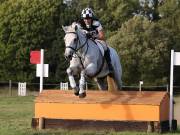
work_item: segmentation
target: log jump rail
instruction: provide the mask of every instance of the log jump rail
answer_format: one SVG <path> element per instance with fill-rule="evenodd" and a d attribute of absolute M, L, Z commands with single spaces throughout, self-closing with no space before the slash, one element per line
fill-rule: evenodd
<path fill-rule="evenodd" d="M 41 129 L 48 128 L 58 128 L 81 129 L 83 128 L 88 129 L 94 129 L 98 130 L 102 128 L 103 129 L 113 129 L 117 131 L 122 131 L 126 130 L 131 131 L 162 132 L 169 130 L 169 96 L 167 92 L 156 92 L 144 91 L 140 92 L 134 91 L 115 91 L 113 92 L 103 91 L 87 90 L 87 97 L 83 99 L 74 96 L 73 91 L 67 90 L 68 91 L 58 90 L 43 90 L 35 100 L 35 116 L 32 120 L 32 127 Z M 177 127 L 177 120 L 172 120 L 174 131 Z"/>

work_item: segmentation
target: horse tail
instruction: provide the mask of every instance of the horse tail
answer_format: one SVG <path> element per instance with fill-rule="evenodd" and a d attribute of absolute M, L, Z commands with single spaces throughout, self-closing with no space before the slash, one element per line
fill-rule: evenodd
<path fill-rule="evenodd" d="M 115 49 L 114 49 L 110 47 L 109 46 L 111 57 L 112 66 L 113 66 L 115 74 L 114 73 L 114 78 L 117 85 L 118 89 L 121 89 L 122 85 L 122 79 L 121 81 L 122 73 L 122 67 L 120 62 L 120 58 Z"/>

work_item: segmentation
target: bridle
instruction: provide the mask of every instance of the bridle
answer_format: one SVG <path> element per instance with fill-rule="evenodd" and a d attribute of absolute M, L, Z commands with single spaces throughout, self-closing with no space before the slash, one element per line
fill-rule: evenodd
<path fill-rule="evenodd" d="M 77 33 L 75 32 L 66 32 L 66 34 L 74 34 L 78 37 L 77 38 L 78 43 L 77 41 L 75 47 L 70 46 L 66 46 L 66 48 L 70 48 L 71 49 L 76 53 L 82 48 L 86 45 L 88 45 L 87 42 L 88 44 L 88 39 L 86 36 L 86 40 L 82 45 L 79 39 L 79 37 Z M 80 45 L 79 49 L 78 47 L 77 49 L 79 43 Z M 85 55 L 87 53 L 87 49 L 86 51 Z"/>
<path fill-rule="evenodd" d="M 88 43 L 88 39 L 86 36 L 86 41 L 82 44 L 81 44 L 78 34 L 75 32 L 66 32 L 66 34 L 75 34 L 77 37 L 77 41 L 79 42 L 76 42 L 76 46 L 74 47 L 70 46 L 66 46 L 66 48 L 69 48 L 73 50 L 77 57 L 78 57 L 83 68 L 84 70 L 85 68 L 83 62 L 83 60 L 84 62 L 83 57 L 85 57 L 85 56 L 88 51 L 89 46 Z M 78 51 L 84 47 L 85 47 L 86 44 L 87 46 L 87 48 L 83 56 L 81 55 L 82 56 L 78 55 Z M 103 61 L 99 69 L 94 76 L 98 75 L 101 71 L 103 67 L 104 63 L 104 58 Z M 80 47 L 78 48 L 77 48 L 79 43 Z"/>
<path fill-rule="evenodd" d="M 85 56 L 88 51 L 89 46 L 88 43 L 88 39 L 86 36 L 86 41 L 82 44 L 81 44 L 78 34 L 75 32 L 66 32 L 66 34 L 75 34 L 77 37 L 76 46 L 74 48 L 71 46 L 66 46 L 66 48 L 69 48 L 73 50 L 77 57 L 78 57 L 83 68 L 84 69 L 85 68 L 83 62 L 85 60 L 83 60 Z M 84 47 L 85 47 L 86 44 L 87 46 L 87 48 L 83 56 L 78 54 L 78 51 Z M 80 47 L 78 48 L 77 48 L 79 43 Z"/>

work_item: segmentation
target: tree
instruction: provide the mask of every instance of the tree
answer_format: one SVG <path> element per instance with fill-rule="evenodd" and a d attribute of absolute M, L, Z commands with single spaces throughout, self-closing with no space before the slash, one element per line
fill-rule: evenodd
<path fill-rule="evenodd" d="M 177 41 L 180 39 L 174 35 L 178 33 L 177 29 L 172 29 L 178 26 L 168 27 L 172 23 L 167 24 L 169 18 L 165 18 L 158 22 L 154 23 L 150 23 L 146 18 L 140 17 L 134 17 L 123 24 L 121 28 L 108 40 L 110 44 L 118 50 L 123 64 L 123 69 L 125 84 L 137 84 L 139 80 L 143 80 L 149 84 L 163 84 L 168 83 L 170 59 L 170 49 L 176 47 Z M 164 24 L 165 22 L 166 20 L 166 24 Z"/>
<path fill-rule="evenodd" d="M 145 18 L 140 16 L 133 17 L 133 13 L 139 8 L 139 0 L 91 0 L 85 1 L 73 0 L 70 5 L 63 3 L 63 0 L 1 0 L 0 9 L 0 80 L 9 80 L 34 82 L 39 81 L 35 76 L 35 66 L 29 63 L 29 54 L 31 50 L 38 50 L 41 48 L 45 48 L 45 63 L 50 63 L 50 77 L 45 81 L 56 83 L 60 81 L 65 81 L 67 80 L 65 71 L 68 65 L 63 56 L 64 50 L 64 40 L 63 42 L 64 33 L 61 27 L 63 25 L 69 25 L 74 21 L 80 20 L 80 15 L 83 8 L 90 7 L 94 10 L 97 17 L 101 22 L 105 31 L 107 40 L 111 46 L 113 46 L 118 52 L 121 57 L 123 68 L 123 80 L 127 85 L 137 84 L 139 80 L 143 80 L 149 84 L 161 84 L 168 83 L 170 55 L 170 49 L 175 49 L 175 51 L 180 51 L 180 4 L 179 0 L 166 0 L 162 5 L 157 7 L 157 12 L 161 15 L 161 19 L 156 21 L 150 22 Z M 179 70 L 175 76 L 175 84 L 179 84 L 178 81 L 180 79 Z"/>
<path fill-rule="evenodd" d="M 64 11 L 70 10 L 63 3 L 63 1 L 55 0 L 50 1 L 48 0 L 39 1 L 39 0 L 28 1 L 18 0 L 8 0 L 0 5 L 0 53 L 3 57 L 1 57 L 0 62 L 3 63 L 2 65 L 0 77 L 1 80 L 6 80 L 8 79 L 22 81 L 31 81 L 36 80 L 35 73 L 35 66 L 29 64 L 29 56 L 30 50 L 37 50 L 43 48 L 46 50 L 45 55 L 47 61 L 52 67 L 51 75 L 60 74 L 56 75 L 57 78 L 51 80 L 65 79 L 62 75 L 66 74 L 62 72 L 59 74 L 58 67 L 65 67 L 60 63 L 58 66 L 53 60 L 59 61 L 58 60 L 62 61 L 63 56 L 64 44 L 62 40 L 59 40 L 59 38 L 63 39 L 63 33 L 61 29 L 61 26 L 69 21 L 70 15 L 64 13 Z"/>

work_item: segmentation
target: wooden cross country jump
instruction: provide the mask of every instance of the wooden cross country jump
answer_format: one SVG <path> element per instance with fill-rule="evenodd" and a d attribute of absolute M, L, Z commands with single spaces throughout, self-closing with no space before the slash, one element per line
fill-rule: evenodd
<path fill-rule="evenodd" d="M 130 130 L 146 131 L 151 132 L 155 131 L 157 132 L 161 132 L 169 130 L 169 96 L 167 92 L 156 92 L 144 91 L 140 92 L 134 91 L 119 91 L 113 92 L 103 91 L 99 91 L 87 90 L 87 97 L 83 99 L 76 97 L 71 90 L 64 91 L 62 90 L 43 90 L 35 100 L 35 118 L 32 119 L 32 127 L 37 128 L 55 128 L 62 127 L 60 128 L 80 129 L 83 127 L 87 129 L 101 129 L 99 128 L 108 129 L 110 128 L 118 131 L 125 130 L 132 131 Z M 178 124 L 174 124 L 174 128 L 176 128 Z M 176 123 L 175 119 L 173 122 Z"/>

